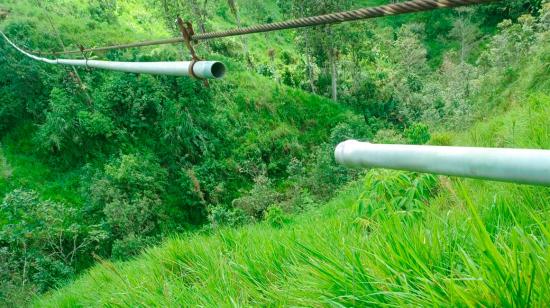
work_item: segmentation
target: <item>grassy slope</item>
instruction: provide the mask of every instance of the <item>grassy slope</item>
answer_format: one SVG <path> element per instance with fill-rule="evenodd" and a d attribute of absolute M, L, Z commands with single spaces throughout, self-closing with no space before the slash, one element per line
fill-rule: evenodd
<path fill-rule="evenodd" d="M 37 306 L 99 305 L 103 304 L 177 306 L 183 302 L 209 305 L 250 304 L 269 304 L 320 305 L 324 303 L 364 304 L 368 302 L 382 302 L 427 304 L 432 301 L 471 304 L 474 299 L 487 304 L 500 300 L 507 304 L 513 294 L 520 304 L 537 300 L 541 303 L 548 292 L 548 277 L 544 269 L 548 267 L 548 234 L 540 234 L 540 219 L 545 226 L 550 196 L 548 189 L 468 180 L 460 181 L 441 178 L 437 192 L 419 217 L 403 219 L 400 211 L 390 212 L 382 217 L 374 218 L 365 217 L 357 212 L 356 201 L 364 192 L 368 197 L 373 189 L 355 183 L 332 202 L 317 210 L 295 218 L 283 229 L 275 229 L 266 224 L 248 226 L 238 230 L 223 230 L 211 235 L 194 235 L 172 239 L 131 262 L 113 264 L 105 261 L 72 285 L 38 300 Z M 454 136 L 454 144 L 550 147 L 548 120 L 550 113 L 550 104 L 547 97 L 536 95 L 530 98 L 517 93 L 548 91 L 547 85 L 541 88 L 526 77 L 508 89 L 499 89 L 497 94 L 514 103 L 505 104 L 509 110 L 501 116 L 477 125 L 467 133 Z M 28 185 L 41 191 L 46 197 L 69 196 L 76 178 L 37 163 L 30 153 L 29 143 L 32 129 L 23 127 L 2 140 L 5 160 L 0 160 L 0 194 L 13 185 Z M 256 76 L 240 72 L 233 80 L 242 80 L 247 90 L 255 91 L 251 105 L 244 99 L 233 109 L 237 117 L 249 106 L 274 113 L 279 109 L 271 106 L 296 106 L 294 97 L 300 97 L 300 103 L 310 102 L 309 110 L 332 105 L 300 92 L 284 88 L 285 99 L 277 100 L 280 90 L 265 82 L 266 89 L 255 85 Z M 136 39 L 169 35 L 153 18 L 134 31 Z M 133 13 L 123 18 L 123 27 L 136 27 L 132 20 L 152 18 L 143 15 L 144 10 L 139 1 L 125 1 Z M 120 37 L 120 32 L 106 24 L 103 29 L 93 30 L 101 38 L 111 38 L 114 42 L 127 41 L 129 37 Z M 263 54 L 274 43 L 262 34 L 252 38 L 258 54 Z M 370 175 L 384 183 L 395 183 L 395 173 L 381 172 Z M 278 46 L 291 49 L 292 34 L 276 36 Z M 85 31 L 64 31 L 78 34 L 78 41 L 100 44 Z M 220 19 L 214 22 L 213 27 L 225 28 L 231 24 Z M 36 21 L 36 13 L 29 4 L 27 19 Z M 537 242 L 521 231 L 536 231 Z M 18 1 L 6 1 L 7 5 L 27 5 Z M 477 206 L 476 212 L 469 207 L 468 197 Z M 245 23 L 255 23 L 255 17 L 244 17 Z M 56 24 L 69 23 L 61 17 L 54 20 Z M 11 173 L 12 177 L 2 179 L 2 172 Z M 253 112 L 254 121 L 262 119 L 261 115 Z M 475 220 L 474 212 L 479 214 L 483 224 Z M 293 113 L 279 114 L 283 120 Z M 530 76 L 532 71 L 527 70 L 521 76 Z M 43 20 L 37 28 L 47 26 Z M 532 285 L 529 277 L 536 277 Z M 72 8 L 60 6 L 69 12 Z"/>
<path fill-rule="evenodd" d="M 440 177 L 435 191 L 428 195 L 414 192 L 412 200 L 422 203 L 415 211 L 404 211 L 393 206 L 387 191 L 399 195 L 422 186 L 422 179 L 408 180 L 408 174 L 399 172 L 371 171 L 367 176 L 365 185 L 353 183 L 328 205 L 296 217 L 280 230 L 265 223 L 249 226 L 236 230 L 221 230 L 209 235 L 191 235 L 170 239 L 162 246 L 148 251 L 133 261 L 122 263 L 102 262 L 73 284 L 37 300 L 35 305 L 55 307 L 113 305 L 178 307 L 181 303 L 211 306 L 262 305 L 296 305 L 301 306 L 386 304 L 441 305 L 546 305 L 550 290 L 548 266 L 550 262 L 548 215 L 550 208 L 550 188 Z M 534 59 L 518 76 L 523 76 L 500 90 L 494 99 L 506 98 L 505 111 L 472 127 L 469 131 L 452 135 L 454 144 L 550 148 L 550 97 L 544 94 L 549 88 L 543 71 Z M 371 202 L 367 215 L 357 199 Z"/>

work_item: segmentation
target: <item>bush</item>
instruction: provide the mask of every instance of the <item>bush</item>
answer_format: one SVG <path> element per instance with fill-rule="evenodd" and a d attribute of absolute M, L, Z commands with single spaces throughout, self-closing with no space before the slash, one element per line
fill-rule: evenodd
<path fill-rule="evenodd" d="M 72 151 L 83 146 L 83 137 L 78 125 L 76 118 L 77 113 L 84 103 L 76 98 L 65 90 L 61 88 L 53 88 L 50 94 L 49 105 L 49 110 L 46 111 L 46 117 L 45 121 L 39 128 L 36 139 L 41 148 L 47 151 L 55 152 L 64 151 Z"/>
<path fill-rule="evenodd" d="M 290 205 L 289 208 L 296 212 L 305 212 L 312 209 L 317 207 L 319 205 L 314 199 L 314 197 L 307 188 L 302 188 L 298 187 L 299 189 L 295 195 L 291 197 L 289 201 Z"/>
<path fill-rule="evenodd" d="M 229 209 L 222 205 L 216 206 L 210 206 L 208 209 L 208 219 L 212 228 L 217 228 L 222 226 L 237 227 L 245 224 L 250 221 L 250 217 L 240 208 Z"/>
<path fill-rule="evenodd" d="M 271 205 L 267 210 L 265 214 L 265 220 L 272 226 L 276 228 L 280 228 L 291 220 L 289 218 L 280 207 L 275 205 Z"/>
<path fill-rule="evenodd" d="M 156 243 L 157 239 L 154 237 L 145 237 L 133 235 L 130 235 L 122 239 L 118 239 L 114 241 L 111 254 L 112 258 L 120 260 L 126 260 L 130 258 L 139 254 L 143 249 Z"/>
<path fill-rule="evenodd" d="M 376 134 L 373 140 L 376 143 L 400 144 L 408 143 L 407 142 L 407 140 L 397 131 L 393 129 L 380 129 Z"/>
<path fill-rule="evenodd" d="M 234 208 L 240 208 L 248 215 L 256 219 L 260 219 L 264 216 L 264 212 L 273 204 L 281 202 L 282 194 L 274 190 L 272 186 L 271 180 L 264 175 L 260 175 L 254 179 L 255 184 L 251 190 L 246 195 L 236 199 L 232 203 Z"/>
<path fill-rule="evenodd" d="M 311 156 L 310 159 L 312 163 L 309 170 L 305 185 L 319 200 L 325 200 L 331 197 L 336 191 L 340 187 L 355 177 L 358 172 L 357 170 L 347 168 L 341 165 L 337 164 L 334 158 L 334 146 L 327 144 L 321 144 Z"/>
<path fill-rule="evenodd" d="M 28 190 L 16 189 L 5 196 L 0 206 L 0 215 L 6 218 L 7 222 L 0 227 L 0 244 L 1 276 L 5 276 L 0 284 L 0 298 L 13 286 L 24 286 L 30 283 L 36 290 L 43 291 L 58 286 L 68 278 L 73 276 L 77 268 L 81 268 L 91 264 L 90 255 L 100 247 L 102 241 L 106 238 L 106 234 L 100 227 L 85 221 L 84 214 L 81 210 L 64 204 L 47 200 L 43 201 L 39 200 L 37 192 Z"/>
<path fill-rule="evenodd" d="M 167 182 L 167 171 L 159 165 L 153 157 L 135 154 L 121 155 L 114 158 L 92 177 L 87 193 L 91 208 L 102 213 L 111 230 L 113 239 L 122 239 L 128 236 L 151 235 L 157 231 L 162 213 L 162 198 Z"/>
<path fill-rule="evenodd" d="M 450 133 L 436 133 L 434 134 L 433 134 L 429 142 L 429 144 L 433 145 L 446 146 L 451 146 L 453 137 Z"/>
<path fill-rule="evenodd" d="M 112 24 L 117 22 L 117 12 L 118 8 L 117 4 L 117 0 L 96 0 L 94 1 L 90 1 L 89 12 L 90 16 L 95 20 L 101 22 Z"/>
<path fill-rule="evenodd" d="M 423 144 L 427 143 L 430 139 L 431 136 L 429 132 L 429 128 L 426 124 L 420 123 L 415 123 L 406 129 L 404 133 L 407 138 L 408 138 L 410 143 L 413 144 Z"/>
<path fill-rule="evenodd" d="M 375 219 L 379 216 L 383 216 L 393 212 L 405 214 L 406 216 L 421 213 L 421 207 L 425 205 L 430 198 L 437 192 L 438 182 L 435 176 L 428 174 L 420 174 L 408 172 L 385 170 L 370 171 L 365 180 L 365 191 L 361 196 L 358 205 L 358 212 L 359 216 L 365 219 Z"/>

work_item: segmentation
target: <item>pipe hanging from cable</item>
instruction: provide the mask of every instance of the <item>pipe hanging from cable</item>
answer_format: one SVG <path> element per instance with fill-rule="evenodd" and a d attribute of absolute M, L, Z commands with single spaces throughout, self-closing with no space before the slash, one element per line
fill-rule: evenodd
<path fill-rule="evenodd" d="M 204 79 L 216 79 L 224 76 L 226 69 L 224 64 L 218 61 L 197 61 L 192 65 L 191 61 L 159 62 L 125 62 L 109 61 L 64 59 L 50 59 L 37 56 L 26 51 L 16 45 L 2 32 L 0 32 L 1 36 L 5 39 L 7 43 L 24 55 L 34 60 L 50 64 L 59 65 L 67 65 L 96 68 L 101 69 L 132 73 L 157 74 L 161 75 L 178 76 L 187 76 L 191 77 L 195 76 Z M 191 64 L 192 66 L 192 73 L 190 70 Z"/>

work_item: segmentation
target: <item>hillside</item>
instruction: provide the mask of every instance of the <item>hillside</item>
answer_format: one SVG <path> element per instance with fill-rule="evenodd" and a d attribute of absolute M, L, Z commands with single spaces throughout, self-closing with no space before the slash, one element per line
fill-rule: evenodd
<path fill-rule="evenodd" d="M 363 180 L 351 183 L 327 204 L 298 216 L 288 217 L 273 216 L 263 223 L 236 229 L 222 229 L 202 235 L 177 236 L 131 261 L 122 263 L 102 262 L 76 282 L 37 301 L 35 305 L 57 307 L 117 305 L 128 306 L 177 306 L 181 304 L 212 306 L 280 306 L 453 305 L 544 306 L 548 299 L 548 284 L 547 257 L 550 237 L 547 214 L 550 209 L 550 188 L 433 176 L 393 171 L 370 171 Z M 548 73 L 549 46 L 547 42 L 537 47 L 536 56 L 522 61 L 516 78 L 496 90 L 484 88 L 478 98 L 494 110 L 497 105 L 502 111 L 487 117 L 464 132 L 438 133 L 432 137 L 432 142 L 456 145 L 520 147 L 546 149 L 550 147 L 550 105 Z"/>
<path fill-rule="evenodd" d="M 177 307 L 181 304 L 207 306 L 286 306 L 453 305 L 544 306 L 548 299 L 548 261 L 550 188 L 438 177 L 400 172 L 370 171 L 363 181 L 351 183 L 328 204 L 287 221 L 275 218 L 265 223 L 236 229 L 222 229 L 210 234 L 181 236 L 169 240 L 160 247 L 149 250 L 133 261 L 122 263 L 102 262 L 73 284 L 37 301 L 36 307 L 108 306 L 150 306 Z M 512 107 L 508 112 L 476 125 L 468 132 L 450 135 L 452 144 L 487 146 L 499 145 L 544 148 L 550 147 L 550 97 L 538 93 L 528 97 L 512 92 L 527 101 L 521 106 Z"/>
<path fill-rule="evenodd" d="M 26 59 L 0 39 L 0 306 L 178 306 L 181 302 L 209 306 L 423 305 L 543 305 L 547 297 L 547 218 L 550 189 L 380 170 L 351 170 L 336 164 L 332 155 L 336 144 L 349 138 L 391 143 L 550 148 L 550 81 L 550 7 L 547 2 L 519 0 L 450 10 L 443 10 L 291 31 L 284 31 L 200 42 L 198 55 L 227 64 L 228 76 L 205 87 L 199 80 L 53 66 Z M 0 3 L 0 30 L 26 49 L 48 51 L 179 36 L 173 21 L 176 14 L 193 21 L 196 30 L 219 30 L 386 3 L 378 0 L 314 1 L 204 0 L 56 0 L 47 2 L 6 0 Z M 189 58 L 181 44 L 87 54 L 90 58 L 117 61 L 173 61 Z"/>
<path fill-rule="evenodd" d="M 300 201 L 290 193 L 287 168 L 290 161 L 303 161 L 313 157 L 312 169 L 318 170 L 315 160 L 330 161 L 331 149 L 319 146 L 330 140 L 331 130 L 345 119 L 354 118 L 350 109 L 324 98 L 279 84 L 267 77 L 249 71 L 229 54 L 214 53 L 212 57 L 223 60 L 232 74 L 204 89 L 202 83 L 185 79 L 82 70 L 78 72 L 87 88 L 83 92 L 75 82 L 73 73 L 24 58 L 1 40 L 0 45 L 0 263 L 0 303 L 20 306 L 34 295 L 65 284 L 82 271 L 95 263 L 94 257 L 127 259 L 172 234 L 200 229 L 211 224 L 238 225 L 260 219 L 265 208 L 275 202 L 287 202 L 289 208 Z M 136 1 L 120 3 L 114 15 L 108 2 L 58 1 L 37 6 L 31 1 L 14 1 L 0 4 L 1 8 L 10 12 L 2 24 L 2 30 L 16 42 L 30 49 L 50 50 L 59 48 L 59 37 L 68 46 L 121 42 L 171 36 L 176 34 L 165 27 L 161 11 L 147 9 L 147 2 Z M 180 45 L 95 55 L 94 58 L 131 61 L 180 60 Z M 266 187 L 273 197 L 246 212 L 231 203 L 242 196 L 245 203 L 251 189 Z M 338 182 L 327 184 L 314 198 L 326 199 Z M 349 177 L 347 172 L 341 172 L 342 181 Z"/>

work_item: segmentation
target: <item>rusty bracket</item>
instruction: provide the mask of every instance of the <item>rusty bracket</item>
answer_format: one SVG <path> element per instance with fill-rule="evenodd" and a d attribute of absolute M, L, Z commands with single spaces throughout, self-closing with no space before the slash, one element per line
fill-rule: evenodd
<path fill-rule="evenodd" d="M 192 56 L 192 60 L 189 66 L 189 75 L 196 79 L 203 80 L 204 86 L 209 87 L 208 80 L 199 77 L 195 75 L 193 68 L 196 62 L 201 60 L 197 55 L 195 50 L 193 46 L 194 41 L 193 40 L 193 36 L 195 33 L 192 24 L 189 22 L 184 22 L 179 15 L 177 17 L 176 22 L 182 35 L 184 43 L 187 48 Z"/>
<path fill-rule="evenodd" d="M 86 61 L 86 69 L 89 73 L 91 70 L 91 69 L 92 68 L 88 67 L 88 57 L 85 52 L 85 48 L 82 44 L 78 45 L 79 48 L 82 54 L 82 55 Z"/>

